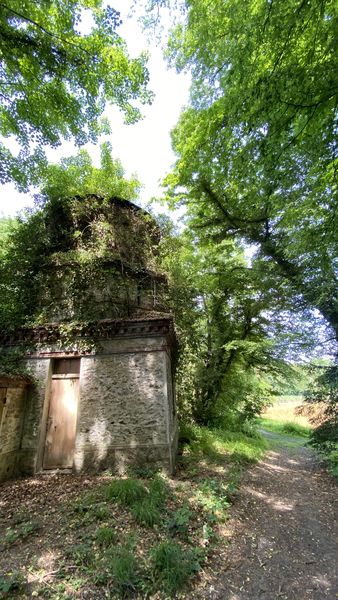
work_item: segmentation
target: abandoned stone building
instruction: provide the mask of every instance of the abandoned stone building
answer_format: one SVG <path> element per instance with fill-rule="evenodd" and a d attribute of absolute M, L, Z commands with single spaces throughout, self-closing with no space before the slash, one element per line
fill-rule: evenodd
<path fill-rule="evenodd" d="M 156 256 L 159 239 L 158 227 L 152 217 L 133 203 L 115 198 L 108 200 L 93 196 L 73 199 L 67 214 L 61 215 L 62 231 L 50 215 L 45 217 L 50 233 L 50 252 L 41 258 L 41 267 L 34 281 L 36 324 L 22 327 L 11 334 L 2 337 L 2 347 L 11 352 L 18 348 L 23 352 L 28 375 L 0 378 L 0 480 L 23 474 L 33 474 L 43 470 L 66 469 L 76 472 L 109 469 L 115 472 L 125 472 L 130 465 L 156 466 L 170 472 L 174 469 L 177 440 L 174 381 L 176 342 L 172 317 L 166 311 L 167 278 L 156 268 Z"/>

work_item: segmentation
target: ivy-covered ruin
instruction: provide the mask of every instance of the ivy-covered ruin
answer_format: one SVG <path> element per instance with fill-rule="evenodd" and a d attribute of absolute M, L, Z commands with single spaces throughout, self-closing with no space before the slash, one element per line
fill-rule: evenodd
<path fill-rule="evenodd" d="M 36 227 L 35 242 L 27 250 L 26 261 L 18 262 L 18 288 L 21 320 L 16 318 L 16 325 L 2 332 L 2 354 L 8 356 L 19 351 L 35 385 L 20 384 L 20 409 L 14 411 L 21 423 L 20 449 L 14 444 L 16 450 L 6 457 L 6 444 L 0 457 L 0 478 L 6 478 L 6 469 L 10 463 L 9 473 L 33 473 L 42 469 L 72 469 L 76 471 L 107 468 L 123 471 L 130 464 L 154 464 L 173 471 L 177 436 L 173 382 L 175 339 L 172 317 L 166 311 L 167 279 L 157 266 L 157 256 L 160 234 L 158 226 L 153 217 L 131 202 L 115 197 L 108 199 L 93 195 L 51 200 L 29 220 L 26 227 Z M 13 414 L 8 403 L 3 410 L 1 431 L 10 439 L 10 421 L 5 415 Z M 3 389 L 15 388 L 15 378 L 10 387 L 6 376 Z M 11 417 L 12 428 L 17 437 L 18 426 Z M 21 242 L 23 248 L 26 238 L 24 224 Z M 16 395 L 3 393 L 4 397 Z"/>

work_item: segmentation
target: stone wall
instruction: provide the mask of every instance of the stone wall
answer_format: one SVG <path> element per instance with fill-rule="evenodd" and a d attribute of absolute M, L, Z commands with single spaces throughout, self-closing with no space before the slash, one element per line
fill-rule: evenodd
<path fill-rule="evenodd" d="M 32 374 L 35 383 L 29 387 L 27 394 L 27 402 L 23 427 L 20 457 L 20 469 L 23 474 L 32 474 L 41 469 L 46 425 L 48 414 L 48 406 L 47 397 L 49 389 L 50 366 L 51 362 L 50 358 L 43 358 L 41 359 L 27 359 L 27 366 Z"/>
<path fill-rule="evenodd" d="M 169 454 L 170 438 L 168 433 L 169 423 L 166 372 L 166 353 L 162 351 L 149 351 L 136 353 L 105 355 L 83 358 L 81 362 L 80 395 L 75 460 L 75 469 L 105 467 L 112 467 L 123 471 L 124 462 L 130 460 L 144 463 L 143 453 L 152 450 L 154 457 L 159 456 L 161 463 L 164 459 L 170 471 L 170 459 Z M 141 460 L 137 461 L 138 448 Z"/>
<path fill-rule="evenodd" d="M 21 442 L 23 421 L 26 404 L 26 385 L 22 381 L 14 380 L 10 381 L 0 380 L 0 384 L 1 400 L 2 404 L 1 408 L 0 431 L 0 482 L 17 475 L 18 460 Z"/>
<path fill-rule="evenodd" d="M 121 334 L 112 339 L 99 340 L 95 350 L 81 357 L 80 386 L 77 419 L 77 431 L 74 456 L 74 471 L 109 469 L 121 473 L 130 465 L 151 465 L 161 467 L 169 472 L 173 472 L 177 442 L 177 429 L 172 386 L 171 347 L 167 336 L 157 334 L 134 337 L 127 334 L 131 324 L 127 322 Z M 42 469 L 49 400 L 50 382 L 53 358 L 59 357 L 63 354 L 52 347 L 40 346 L 39 350 L 26 361 L 36 382 L 28 394 L 20 455 L 20 468 L 23 473 L 31 474 Z M 137 324 L 138 331 L 154 325 Z"/>

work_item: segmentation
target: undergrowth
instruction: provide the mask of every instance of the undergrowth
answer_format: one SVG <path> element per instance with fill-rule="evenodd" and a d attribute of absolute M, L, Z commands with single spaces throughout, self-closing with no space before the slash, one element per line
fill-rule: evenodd
<path fill-rule="evenodd" d="M 51 578 L 45 581 L 38 561 L 25 564 L 27 557 L 24 534 L 35 535 L 30 531 L 21 529 L 21 523 L 12 524 L 8 531 L 16 530 L 13 549 L 19 557 L 22 548 L 22 569 L 15 573 L 4 573 L 0 579 L 0 598 L 20 598 L 36 596 L 56 600 L 69 600 L 81 597 L 108 597 L 114 599 L 155 597 L 159 600 L 189 596 L 213 557 L 217 556 L 219 544 L 224 544 L 220 532 L 229 516 L 229 508 L 238 496 L 241 472 L 247 464 L 259 459 L 265 450 L 266 444 L 261 436 L 252 431 L 238 433 L 207 429 L 194 425 L 185 427 L 182 433 L 186 442 L 180 459 L 176 476 L 172 479 L 149 470 L 132 471 L 130 477 L 118 478 L 109 475 L 89 493 L 78 494 L 71 502 L 58 506 L 55 512 L 55 525 L 59 541 L 50 538 L 51 550 L 58 555 Z M 53 516 L 48 515 L 48 530 L 39 530 L 39 540 L 51 533 Z M 22 573 L 30 572 L 29 582 Z"/>

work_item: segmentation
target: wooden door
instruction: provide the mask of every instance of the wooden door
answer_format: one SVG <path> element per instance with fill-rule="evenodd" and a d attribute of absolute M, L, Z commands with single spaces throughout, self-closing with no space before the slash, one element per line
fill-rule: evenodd
<path fill-rule="evenodd" d="M 79 359 L 69 360 L 65 361 L 63 360 L 55 361 L 51 383 L 49 410 L 47 426 L 43 468 L 47 469 L 60 468 L 71 468 L 73 463 L 73 458 L 76 432 L 77 410 L 79 390 Z M 66 372 L 70 370 L 74 372 Z"/>

